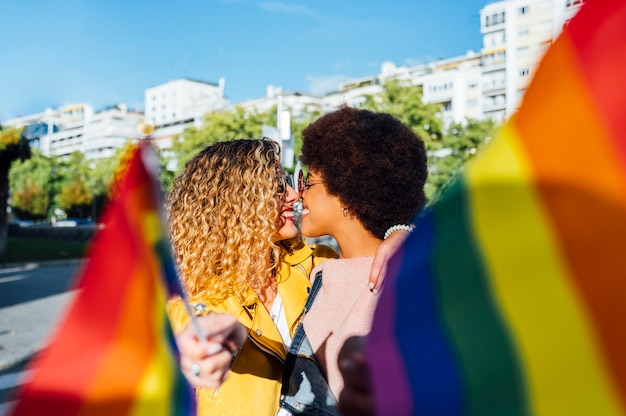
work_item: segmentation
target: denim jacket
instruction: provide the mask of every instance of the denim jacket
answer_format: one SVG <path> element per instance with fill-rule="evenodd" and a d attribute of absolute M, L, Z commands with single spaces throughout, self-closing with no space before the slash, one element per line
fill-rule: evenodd
<path fill-rule="evenodd" d="M 283 375 L 283 380 L 280 398 L 280 408 L 289 411 L 292 415 L 337 416 L 337 400 L 330 389 L 326 378 L 317 361 L 313 350 L 305 333 L 301 318 L 293 338 L 291 346 L 286 359 Z M 322 273 L 320 270 L 317 274 L 303 312 L 302 317 L 309 311 L 322 285 Z"/>

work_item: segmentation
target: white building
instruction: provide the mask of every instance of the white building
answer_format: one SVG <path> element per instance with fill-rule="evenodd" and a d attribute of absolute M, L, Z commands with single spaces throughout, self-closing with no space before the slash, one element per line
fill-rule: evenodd
<path fill-rule="evenodd" d="M 182 78 L 145 89 L 145 118 L 154 124 L 156 129 L 153 135 L 156 145 L 162 149 L 170 148 L 172 138 L 183 133 L 184 129 L 189 126 L 200 126 L 206 114 L 227 108 L 229 104 L 228 100 L 224 97 L 224 78 L 220 79 L 218 84 Z"/>
<path fill-rule="evenodd" d="M 121 104 L 96 113 L 91 118 L 90 122 L 85 124 L 81 150 L 85 155 L 86 159 L 97 159 L 110 157 L 114 154 L 117 148 L 122 147 L 130 140 L 135 140 L 139 138 L 139 134 L 137 127 L 144 116 L 142 112 L 129 110 L 127 109 L 126 105 Z"/>
<path fill-rule="evenodd" d="M 441 104 L 441 113 L 444 123 L 448 125 L 452 122 L 464 122 L 466 118 L 478 118 L 482 117 L 480 81 L 481 76 L 480 63 L 480 55 L 470 51 L 464 56 L 436 61 L 411 67 L 398 67 L 391 62 L 384 62 L 381 67 L 381 73 L 375 76 L 359 78 L 340 84 L 338 91 L 329 94 L 323 98 L 323 104 L 325 111 L 329 111 L 343 104 L 358 107 L 364 103 L 366 95 L 374 96 L 383 91 L 384 83 L 392 79 L 397 79 L 408 83 L 423 90 L 423 102 Z"/>
<path fill-rule="evenodd" d="M 40 138 L 40 149 L 44 155 L 63 157 L 68 156 L 75 151 L 83 151 L 83 138 L 85 131 L 85 125 L 89 123 L 94 114 L 92 107 L 86 104 L 81 104 L 64 107 L 56 110 L 48 109 L 45 112 L 45 116 L 42 121 L 48 125 L 48 133 Z"/>
<path fill-rule="evenodd" d="M 150 121 L 157 127 L 174 124 L 203 117 L 207 113 L 223 109 L 228 106 L 228 101 L 224 97 L 224 80 L 220 79 L 219 85 L 206 82 L 182 78 L 145 89 L 145 114 L 146 120 Z"/>
<path fill-rule="evenodd" d="M 381 78 L 378 74 L 373 76 L 364 77 L 348 81 L 340 84 L 337 91 L 331 92 L 322 98 L 322 105 L 325 112 L 330 112 L 342 105 L 346 105 L 352 107 L 361 107 L 365 101 L 365 96 L 369 95 L 373 96 L 383 91 L 381 84 Z M 388 64 L 394 65 L 388 62 L 383 64 L 383 68 Z"/>
<path fill-rule="evenodd" d="M 560 33 L 564 25 L 569 21 L 582 5 L 583 0 L 505 0 L 487 5 L 481 10 L 481 32 L 483 36 L 482 58 L 483 84 L 483 117 L 489 117 L 501 121 L 510 116 L 518 107 L 532 77 L 539 61 L 552 42 Z"/>
<path fill-rule="evenodd" d="M 241 107 L 247 112 L 265 113 L 273 110 L 280 106 L 291 113 L 291 117 L 296 120 L 304 114 L 322 110 L 322 98 L 316 95 L 299 91 L 291 91 L 283 92 L 282 88 L 272 85 L 268 85 L 266 89 L 266 95 L 260 98 L 247 100 L 230 106 L 231 111 L 236 107 Z"/>
<path fill-rule="evenodd" d="M 111 107 L 95 113 L 90 105 L 80 104 L 54 109 L 47 108 L 45 112 L 6 121 L 4 124 L 20 128 L 24 127 L 26 136 L 29 140 L 32 147 L 38 148 L 46 156 L 66 157 L 76 150 L 84 153 L 87 159 L 97 159 L 111 156 L 117 148 L 122 146 L 129 140 L 137 139 L 139 135 L 137 128 L 138 123 L 143 117 L 143 113 L 130 110 L 123 104 Z"/>
<path fill-rule="evenodd" d="M 410 68 L 403 76 L 409 80 L 413 85 L 421 87 L 423 94 L 423 101 L 426 103 L 441 104 L 441 114 L 444 125 L 449 126 L 452 122 L 464 123 L 467 118 L 477 119 L 482 117 L 482 108 L 480 82 L 481 77 L 480 62 L 480 56 L 472 51 L 468 51 L 466 55 L 459 57 L 439 60 L 428 64 Z"/>

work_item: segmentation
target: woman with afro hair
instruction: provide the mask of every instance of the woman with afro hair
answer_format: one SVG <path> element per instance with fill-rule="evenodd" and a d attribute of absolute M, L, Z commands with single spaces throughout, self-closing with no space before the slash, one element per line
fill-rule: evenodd
<path fill-rule="evenodd" d="M 330 235 L 336 240 L 340 250 L 340 258 L 326 261 L 316 266 L 311 273 L 313 284 L 302 322 L 297 328 L 285 365 L 279 415 L 300 414 L 337 414 L 336 401 L 343 387 L 343 381 L 337 361 L 339 351 L 348 337 L 369 333 L 377 298 L 375 291 L 367 290 L 368 279 L 373 260 L 378 248 L 389 233 L 399 229 L 411 230 L 412 226 L 408 225 L 425 205 L 426 200 L 423 188 L 427 175 L 427 158 L 423 141 L 409 128 L 391 115 L 346 107 L 342 108 L 323 116 L 303 130 L 302 163 L 308 166 L 308 176 L 299 178 L 301 198 L 303 202 L 301 232 L 308 237 Z"/>

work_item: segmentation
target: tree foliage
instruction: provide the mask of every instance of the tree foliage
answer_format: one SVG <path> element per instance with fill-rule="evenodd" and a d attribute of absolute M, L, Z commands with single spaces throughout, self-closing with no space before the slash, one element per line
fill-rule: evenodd
<path fill-rule="evenodd" d="M 13 162 L 17 159 L 25 159 L 30 157 L 30 149 L 26 140 L 22 134 L 21 129 L 13 129 L 15 128 L 3 129 L 0 125 L 0 254 L 3 253 L 6 247 L 6 241 L 8 233 L 7 220 L 7 203 L 9 195 L 9 170 Z"/>
<path fill-rule="evenodd" d="M 111 189 L 113 181 L 121 176 L 121 167 L 126 161 L 132 143 L 129 139 L 125 146 L 118 148 L 112 156 L 88 162 L 82 153 L 76 151 L 68 158 L 44 157 L 39 150 L 33 149 L 31 159 L 15 162 L 9 172 L 11 187 L 11 208 L 16 217 L 20 219 L 44 219 L 53 217 L 57 208 L 63 210 L 68 216 L 81 218 L 92 217 L 99 218 L 111 196 Z M 160 166 L 159 175 L 163 189 L 170 185 L 174 174 L 165 168 L 169 160 L 157 151 Z"/>
<path fill-rule="evenodd" d="M 70 154 L 69 159 L 58 161 L 55 167 L 55 175 L 59 181 L 59 191 L 55 198 L 56 205 L 64 211 L 70 217 L 86 217 L 90 215 L 92 211 L 92 200 L 95 190 L 90 179 L 90 167 L 83 153 L 77 151 Z"/>
<path fill-rule="evenodd" d="M 132 145 L 132 141 L 128 140 L 125 145 L 116 149 L 113 155 L 107 158 L 99 159 L 93 163 L 90 173 L 90 183 L 95 195 L 104 196 L 106 197 L 109 193 L 114 177 L 115 173 L 123 159 L 127 154 Z"/>
<path fill-rule="evenodd" d="M 481 147 L 491 136 L 496 126 L 492 120 L 481 121 L 468 119 L 463 123 L 453 123 L 446 129 L 441 118 L 441 105 L 424 103 L 422 99 L 422 88 L 396 80 L 391 80 L 384 84 L 382 93 L 367 96 L 363 107 L 378 112 L 385 112 L 391 114 L 413 129 L 416 134 L 423 139 L 428 154 L 429 174 L 425 188 L 426 196 L 433 202 L 444 188 L 461 169 L 463 165 L 479 151 Z"/>
<path fill-rule="evenodd" d="M 491 119 L 480 120 L 466 119 L 464 123 L 452 123 L 448 128 L 445 136 L 442 141 L 442 149 L 438 152 L 433 152 L 429 159 L 429 191 L 434 200 L 460 172 L 468 161 L 480 152 L 481 148 L 489 141 L 497 128 L 497 124 Z"/>
<path fill-rule="evenodd" d="M 36 149 L 33 148 L 31 158 L 22 161 L 18 160 L 14 162 L 9 171 L 9 182 L 11 198 L 11 207 L 13 212 L 21 219 L 45 219 L 51 206 L 52 186 L 52 163 L 51 159 L 44 156 Z"/>
<path fill-rule="evenodd" d="M 10 128 L 12 129 L 0 130 L 0 151 L 14 147 L 18 145 L 20 141 L 21 137 L 21 129 Z"/>
<path fill-rule="evenodd" d="M 389 113 L 413 129 L 416 134 L 424 140 L 428 151 L 429 150 L 441 148 L 441 140 L 443 136 L 443 123 L 439 115 L 441 108 L 440 104 L 424 103 L 422 99 L 422 88 L 396 80 L 390 80 L 383 85 L 383 92 L 378 95 L 367 95 L 363 107 L 373 111 Z"/>
<path fill-rule="evenodd" d="M 185 130 L 183 135 L 174 139 L 172 145 L 173 156 L 177 163 L 177 172 L 181 172 L 188 160 L 207 146 L 217 142 L 245 138 L 260 138 L 263 124 L 271 125 L 272 117 L 269 113 L 246 112 L 242 107 L 236 107 L 235 111 L 229 112 L 229 111 L 206 114 L 204 122 L 200 128 L 190 127 Z M 272 123 L 275 124 L 275 115 Z"/>

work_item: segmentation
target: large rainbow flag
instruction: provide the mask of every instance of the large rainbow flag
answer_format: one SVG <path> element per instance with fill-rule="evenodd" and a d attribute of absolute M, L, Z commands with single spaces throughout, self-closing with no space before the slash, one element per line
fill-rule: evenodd
<path fill-rule="evenodd" d="M 390 265 L 390 274 L 375 317 L 374 326 L 366 344 L 378 415 L 626 415 L 626 0 L 588 0 L 545 55 L 519 109 L 437 204 L 416 220 L 416 229 Z"/>
<path fill-rule="evenodd" d="M 156 159 L 150 144 L 145 142 L 134 149 L 129 165 L 116 187 L 116 195 L 104 215 L 104 229 L 98 232 L 93 242 L 90 257 L 79 280 L 79 290 L 62 323 L 49 344 L 32 364 L 33 374 L 19 394 L 12 415 L 143 415 L 150 416 L 195 414 L 195 404 L 192 391 L 178 367 L 178 354 L 166 312 L 167 297 L 171 294 L 182 294 L 160 212 L 160 193 L 153 170 Z"/>

